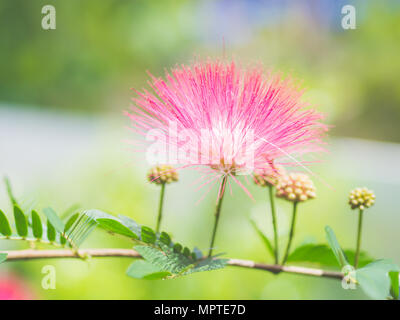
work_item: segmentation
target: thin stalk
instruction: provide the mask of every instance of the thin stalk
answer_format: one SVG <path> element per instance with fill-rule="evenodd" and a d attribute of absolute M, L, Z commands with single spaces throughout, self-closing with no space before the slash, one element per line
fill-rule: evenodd
<path fill-rule="evenodd" d="M 277 221 L 276 217 L 276 213 L 274 197 L 273 192 L 273 186 L 271 185 L 269 185 L 269 191 L 270 205 L 271 209 L 273 226 L 274 232 L 274 248 L 275 260 L 275 264 L 278 264 L 279 262 L 279 257 L 278 240 Z"/>
<path fill-rule="evenodd" d="M 156 232 L 159 232 L 162 218 L 163 206 L 165 191 L 165 183 L 162 183 L 161 186 L 160 196 L 159 205 L 158 215 L 156 228 Z"/>
<path fill-rule="evenodd" d="M 224 197 L 226 183 L 227 179 L 227 175 L 225 175 L 222 180 L 221 183 L 220 187 L 219 198 L 216 207 L 215 215 L 215 219 L 212 236 L 209 250 L 208 257 L 211 257 L 212 255 L 213 248 L 217 230 L 219 220 L 223 197 Z"/>
<path fill-rule="evenodd" d="M 357 268 L 359 260 L 360 251 L 361 243 L 361 236 L 362 226 L 363 210 L 360 209 L 359 212 L 358 226 L 357 239 L 356 250 L 355 254 L 354 267 Z"/>
<path fill-rule="evenodd" d="M 294 202 L 293 207 L 293 211 L 291 225 L 288 243 L 286 249 L 284 257 L 282 262 L 282 266 L 284 265 L 287 260 L 292 242 L 294 234 L 295 220 L 296 220 L 297 206 L 298 202 Z"/>

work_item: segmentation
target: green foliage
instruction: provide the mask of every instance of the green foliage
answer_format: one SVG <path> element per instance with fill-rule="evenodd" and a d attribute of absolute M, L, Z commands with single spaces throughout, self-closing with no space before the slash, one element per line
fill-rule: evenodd
<path fill-rule="evenodd" d="M 356 280 L 362 290 L 369 296 L 374 299 L 387 299 L 390 295 L 390 290 L 394 291 L 394 298 L 398 299 L 398 284 L 399 282 L 398 277 L 398 273 L 400 270 L 400 268 L 389 260 L 378 260 L 373 262 L 362 268 L 356 270 Z"/>
<path fill-rule="evenodd" d="M 79 215 L 79 217 L 75 219 L 72 217 L 70 218 L 75 220 L 71 226 L 67 231 L 67 224 L 64 230 L 65 230 L 64 236 L 68 239 L 69 243 L 76 248 L 80 246 L 86 239 L 91 233 L 98 224 L 92 216 L 85 212 Z"/>
<path fill-rule="evenodd" d="M 399 290 L 399 276 L 400 272 L 397 270 L 395 271 L 389 271 L 388 275 L 389 275 L 391 282 L 391 292 L 394 299 L 399 300 L 399 295 L 400 297 Z"/>
<path fill-rule="evenodd" d="M 11 236 L 12 232 L 10 226 L 10 225 L 7 218 L 3 212 L 4 211 L 0 210 L 0 234 L 2 234 L 5 236 Z"/>
<path fill-rule="evenodd" d="M 4 181 L 5 183 L 8 196 L 12 205 L 18 205 L 16 198 L 14 196 L 9 179 L 6 177 L 5 176 Z"/>
<path fill-rule="evenodd" d="M 65 225 L 64 232 L 65 234 L 68 230 L 72 229 L 71 228 L 77 220 L 79 218 L 80 214 L 78 213 L 74 214 L 67 220 L 67 221 Z"/>
<path fill-rule="evenodd" d="M 53 209 L 46 207 L 43 211 L 47 218 L 47 224 L 43 226 L 41 218 L 37 211 L 32 210 L 30 223 L 18 204 L 13 205 L 16 231 L 21 238 L 13 237 L 11 227 L 6 215 L 0 209 L 0 233 L 8 239 L 24 239 L 30 241 L 50 242 L 62 246 L 68 245 L 74 249 L 78 248 L 96 226 L 100 227 L 109 232 L 127 237 L 135 242 L 134 249 L 141 255 L 144 260 L 134 261 L 125 273 L 132 278 L 149 280 L 170 279 L 194 273 L 214 270 L 224 268 L 227 263 L 227 259 L 217 259 L 216 256 L 206 258 L 198 248 L 191 250 L 186 246 L 172 241 L 170 235 L 165 232 L 157 233 L 152 228 L 140 225 L 130 218 L 121 215 L 116 217 L 98 210 L 89 210 L 81 214 L 77 213 L 73 214 L 64 222 Z M 359 261 L 361 268 L 354 271 L 349 270 L 347 275 L 354 276 L 354 280 L 361 289 L 370 297 L 376 299 L 399 299 L 399 274 L 400 268 L 388 260 L 381 260 L 373 261 L 365 252 L 361 252 Z M 342 250 L 332 229 L 328 225 L 325 230 L 329 246 L 324 244 L 305 244 L 295 249 L 288 258 L 287 262 L 295 262 L 316 264 L 326 267 L 337 267 L 337 261 L 342 268 L 349 265 L 349 261 L 354 261 L 354 250 Z M 274 252 L 272 244 L 252 220 L 252 224 L 272 256 Z M 0 263 L 6 261 L 8 255 L 0 252 Z M 34 238 L 27 238 L 29 234 L 33 234 Z"/>
<path fill-rule="evenodd" d="M 163 243 L 168 246 L 171 244 L 171 239 L 169 235 L 165 232 L 161 232 L 160 237 L 159 241 L 160 240 Z"/>
<path fill-rule="evenodd" d="M 40 216 L 36 210 L 32 210 L 30 223 L 25 214 L 17 204 L 17 201 L 12 192 L 10 184 L 6 179 L 6 184 L 9 196 L 13 206 L 15 225 L 16 231 L 19 237 L 14 236 L 8 219 L 4 212 L 0 210 L 0 234 L 11 240 L 26 240 L 32 242 L 38 242 L 60 246 L 68 245 L 76 250 L 86 238 L 97 224 L 97 222 L 87 214 L 81 214 L 77 213 L 73 215 L 64 223 L 54 210 L 46 207 L 43 211 L 47 218 L 46 225 L 43 224 Z M 32 234 L 33 238 L 28 236 Z"/>
<path fill-rule="evenodd" d="M 56 231 L 52 224 L 51 224 L 49 220 L 47 220 L 47 237 L 49 241 L 54 242 L 56 239 Z"/>
<path fill-rule="evenodd" d="M 342 249 L 339 244 L 335 235 L 332 229 L 328 226 L 325 227 L 325 228 L 327 240 L 338 262 L 342 269 L 345 265 L 349 265 L 349 263 Z"/>
<path fill-rule="evenodd" d="M 32 216 L 32 228 L 34 237 L 38 239 L 41 239 L 43 234 L 43 228 L 41 220 L 39 215 L 34 209 L 31 214 Z"/>
<path fill-rule="evenodd" d="M 338 262 L 330 247 L 325 244 L 315 244 L 309 243 L 300 246 L 295 249 L 289 256 L 287 262 L 302 263 L 306 263 L 317 264 L 321 266 L 332 267 L 338 267 Z M 365 252 L 361 252 L 359 260 L 359 266 L 363 266 L 373 261 L 373 259 Z M 352 250 L 344 250 L 344 254 L 347 260 L 351 262 L 354 261 L 355 252 Z"/>
<path fill-rule="evenodd" d="M 102 219 L 97 219 L 99 226 L 100 227 L 112 233 L 113 233 L 125 236 L 131 238 L 136 239 L 138 238 L 135 233 L 134 233 L 128 228 L 118 221 L 114 219 L 110 219 L 100 218 Z"/>
<path fill-rule="evenodd" d="M 86 213 L 91 215 L 96 221 L 100 227 L 112 233 L 130 237 L 138 243 L 134 248 L 146 261 L 136 261 L 127 269 L 127 275 L 139 279 L 153 279 L 172 278 L 196 272 L 207 271 L 223 268 L 226 264 L 226 260 L 222 259 L 208 258 L 204 258 L 203 254 L 196 248 L 192 251 L 187 247 L 182 246 L 181 244 L 172 242 L 171 238 L 166 232 L 156 233 L 152 228 L 145 226 L 141 226 L 131 219 L 121 215 L 117 218 L 113 216 L 98 210 L 90 210 Z"/>
<path fill-rule="evenodd" d="M 61 219 L 58 216 L 55 211 L 51 208 L 45 208 L 43 211 L 43 212 L 46 216 L 48 220 L 54 227 L 59 233 L 63 233 L 65 228 L 65 226 Z"/>
<path fill-rule="evenodd" d="M 164 246 L 159 248 L 150 246 L 142 245 L 138 245 L 133 248 L 147 261 L 161 270 L 167 271 L 173 274 L 179 274 L 184 271 L 194 263 L 190 260 L 182 254 L 173 251 Z"/>
<path fill-rule="evenodd" d="M 162 279 L 168 277 L 172 275 L 171 273 L 167 271 L 163 271 L 158 267 L 144 260 L 138 260 L 131 264 L 128 269 L 126 273 L 129 276 L 133 278 L 139 279 L 152 280 L 157 280 Z"/>
<path fill-rule="evenodd" d="M 63 246 L 65 246 L 67 244 L 67 240 L 66 237 L 61 234 L 59 236 L 59 243 Z"/>
<path fill-rule="evenodd" d="M 177 243 L 176 242 L 173 246 L 173 250 L 175 253 L 179 253 L 181 252 L 183 247 L 182 246 L 181 244 Z"/>
<path fill-rule="evenodd" d="M 11 227 L 6 215 L 0 209 L 0 233 L 9 239 L 24 239 L 28 241 L 36 241 L 44 243 L 50 243 L 61 246 L 65 246 L 68 242 L 69 246 L 76 249 L 82 243 L 97 224 L 93 219 L 84 214 L 75 214 L 69 218 L 65 224 L 57 215 L 53 209 L 45 209 L 44 211 L 47 217 L 47 224 L 43 225 L 39 214 L 33 209 L 31 213 L 31 222 L 29 225 L 27 218 L 23 212 L 18 206 L 14 206 L 14 213 L 15 225 L 17 233 L 20 238 L 13 236 Z M 28 238 L 30 227 L 34 238 Z M 57 223 L 57 228 L 53 225 Z M 60 229 L 62 225 L 64 229 Z"/>
<path fill-rule="evenodd" d="M 173 278 L 197 272 L 209 271 L 224 268 L 226 265 L 226 259 L 204 258 L 203 257 L 199 259 L 188 252 L 186 254 L 176 251 L 160 242 L 158 242 L 156 246 L 150 246 L 140 245 L 134 247 L 137 252 L 141 254 L 144 259 L 150 264 L 155 267 L 156 273 L 165 272 L 169 278 Z M 138 271 L 138 266 L 134 265 L 134 270 Z"/>
<path fill-rule="evenodd" d="M 257 234 L 258 234 L 260 238 L 263 242 L 267 250 L 273 258 L 274 254 L 275 255 L 273 246 L 267 236 L 263 233 L 254 220 L 250 219 L 250 221 Z"/>
<path fill-rule="evenodd" d="M 5 261 L 6 261 L 7 257 L 7 254 L 5 253 L 0 253 L 0 264 Z"/>
<path fill-rule="evenodd" d="M 138 224 L 133 220 L 125 216 L 121 215 L 118 216 L 118 217 L 125 226 L 127 227 L 139 237 L 141 236 L 141 226 Z"/>
<path fill-rule="evenodd" d="M 20 208 L 16 205 L 14 205 L 14 217 L 17 231 L 18 235 L 24 238 L 28 235 L 28 224 L 26 216 L 24 214 Z"/>
<path fill-rule="evenodd" d="M 355 280 L 358 285 L 367 295 L 373 299 L 386 299 L 390 298 L 399 299 L 399 274 L 400 268 L 389 260 L 381 259 L 369 263 L 363 267 L 355 270 Z M 332 229 L 327 225 L 326 231 L 329 244 L 337 260 L 342 267 L 349 265 L 347 258 L 340 246 Z M 349 274 L 350 277 L 354 276 L 353 274 Z M 364 255 L 364 265 L 365 263 L 365 253 Z M 354 252 L 352 257 L 354 260 Z"/>
<path fill-rule="evenodd" d="M 156 235 L 154 231 L 150 228 L 145 226 L 142 226 L 141 231 L 141 240 L 146 243 L 149 244 L 154 244 L 156 240 Z"/>

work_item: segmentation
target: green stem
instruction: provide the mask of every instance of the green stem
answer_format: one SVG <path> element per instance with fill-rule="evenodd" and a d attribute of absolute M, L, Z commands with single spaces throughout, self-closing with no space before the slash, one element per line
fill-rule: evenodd
<path fill-rule="evenodd" d="M 162 183 L 161 186 L 160 198 L 159 203 L 158 217 L 157 220 L 156 230 L 157 234 L 159 232 L 162 218 L 163 206 L 165 191 L 165 183 Z"/>
<path fill-rule="evenodd" d="M 357 237 L 356 251 L 355 254 L 354 267 L 357 268 L 359 259 L 361 243 L 361 236 L 362 226 L 363 210 L 360 209 L 359 212 L 358 228 Z"/>
<path fill-rule="evenodd" d="M 6 240 L 21 241 L 25 241 L 29 243 L 38 243 L 55 246 L 56 247 L 62 247 L 62 245 L 58 244 L 58 243 L 40 239 L 36 238 L 32 238 L 15 236 L 0 236 L 0 240 Z"/>
<path fill-rule="evenodd" d="M 212 236 L 209 250 L 208 257 L 211 257 L 212 255 L 213 248 L 217 230 L 219 220 L 223 197 L 224 196 L 227 178 L 226 174 L 221 181 L 219 198 L 217 204 L 215 214 L 215 219 Z"/>
<path fill-rule="evenodd" d="M 298 202 L 294 202 L 293 207 L 293 211 L 291 225 L 289 237 L 288 243 L 286 249 L 286 250 L 282 263 L 283 266 L 287 260 L 292 242 L 294 234 L 295 220 L 296 220 L 297 206 Z"/>
<path fill-rule="evenodd" d="M 271 185 L 269 185 L 269 192 L 270 204 L 271 208 L 272 218 L 274 233 L 274 244 L 275 264 L 278 264 L 279 262 L 279 258 L 278 239 L 277 222 L 276 215 L 275 204 L 273 192 L 273 186 Z"/>

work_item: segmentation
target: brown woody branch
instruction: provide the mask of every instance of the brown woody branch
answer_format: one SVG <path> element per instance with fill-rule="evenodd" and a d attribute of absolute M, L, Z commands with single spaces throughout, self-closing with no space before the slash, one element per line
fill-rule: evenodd
<path fill-rule="evenodd" d="M 72 250 L 65 249 L 57 250 L 39 250 L 29 249 L 28 250 L 0 251 L 0 253 L 7 253 L 7 261 L 38 259 L 63 258 L 81 258 L 86 256 L 91 257 L 118 257 L 141 258 L 140 254 L 131 249 L 82 249 L 77 252 Z M 281 272 L 304 275 L 339 279 L 343 279 L 343 274 L 339 272 L 325 270 L 313 268 L 309 268 L 297 266 L 287 266 L 259 263 L 249 260 L 233 259 L 229 259 L 227 263 L 230 266 L 262 270 L 268 271 L 276 274 Z"/>

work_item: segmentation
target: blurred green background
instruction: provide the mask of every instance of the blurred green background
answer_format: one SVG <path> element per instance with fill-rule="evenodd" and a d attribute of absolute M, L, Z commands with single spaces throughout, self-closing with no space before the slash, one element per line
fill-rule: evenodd
<path fill-rule="evenodd" d="M 122 112 L 130 107 L 131 87 L 140 89 L 147 85 L 147 71 L 161 76 L 165 69 L 181 63 L 189 63 L 197 57 L 233 57 L 243 63 L 261 61 L 264 65 L 302 79 L 307 90 L 306 98 L 327 114 L 327 122 L 332 125 L 328 147 L 330 151 L 313 170 L 320 177 L 315 181 L 319 198 L 301 206 L 295 244 L 311 240 L 325 243 L 324 226 L 331 224 L 344 247 L 353 248 L 355 240 L 356 214 L 347 207 L 347 196 L 351 188 L 364 185 L 374 190 L 377 196 L 377 204 L 366 213 L 363 246 L 375 258 L 389 258 L 400 264 L 398 225 L 400 221 L 396 196 L 400 191 L 400 173 L 397 166 L 400 156 L 400 58 L 400 3 L 396 1 L 260 1 L 199 1 L 47 0 L 0 0 L 0 174 L 9 176 L 25 207 L 43 208 L 50 205 L 61 212 L 76 203 L 82 208 L 97 208 L 129 216 L 144 224 L 154 225 L 159 190 L 145 181 L 147 167 L 144 155 L 133 153 L 125 140 L 133 138 Z M 21 263 L 10 262 L 0 265 L 0 275 L 14 274 L 24 282 L 35 297 L 41 299 L 277 299 L 343 299 L 366 298 L 360 291 L 342 290 L 339 282 L 283 274 L 278 277 L 265 272 L 227 268 L 223 270 L 198 274 L 171 281 L 144 281 L 131 279 L 123 275 L 131 260 L 103 258 L 87 262 L 47 260 Z M 229 257 L 266 261 L 272 261 L 248 223 L 249 215 L 261 223 L 268 234 L 272 233 L 266 190 L 249 185 L 250 190 L 257 201 L 253 202 L 237 187 L 225 199 L 217 241 L 218 249 Z M 196 190 L 197 173 L 182 171 L 180 182 L 167 188 L 164 227 L 178 240 L 192 247 L 207 248 L 211 230 L 216 189 L 196 205 L 206 188 Z M 84 247 L 131 247 L 130 243 L 98 231 L 85 243 Z M 41 289 L 41 269 L 46 263 L 57 267 L 57 290 Z M 357 11 L 357 29 L 343 30 L 341 8 L 346 4 L 353 4 Z M 278 201 L 279 221 L 282 245 L 286 243 L 291 206 Z M 43 30 L 41 8 L 50 3 L 56 8 L 57 30 Z M 0 207 L 10 214 L 11 208 L 1 186 Z M 15 243 L 1 241 L 1 249 L 17 248 Z"/>

